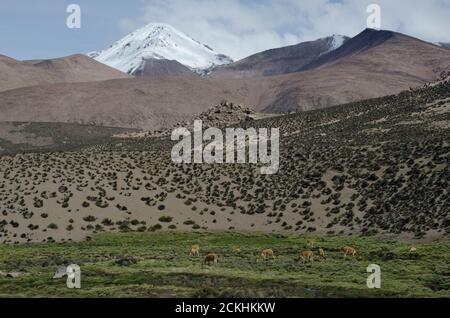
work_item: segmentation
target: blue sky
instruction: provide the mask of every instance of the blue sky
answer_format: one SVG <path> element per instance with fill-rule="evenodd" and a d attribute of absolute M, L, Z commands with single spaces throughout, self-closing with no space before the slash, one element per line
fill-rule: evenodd
<path fill-rule="evenodd" d="M 0 9 L 0 53 L 19 59 L 48 58 L 69 55 L 75 53 L 84 53 L 96 49 L 108 46 L 125 34 L 119 23 L 122 19 L 131 19 L 140 15 L 141 1 L 75 0 L 1 0 Z M 82 29 L 68 29 L 66 25 L 67 14 L 66 10 L 67 6 L 73 3 L 80 4 L 82 11 Z"/>
<path fill-rule="evenodd" d="M 146 23 L 155 22 L 163 22 L 168 23 L 218 51 L 238 59 L 259 51 L 323 37 L 332 34 L 340 34 L 354 36 L 365 28 L 367 15 L 365 10 L 368 4 L 378 3 L 382 10 L 382 28 L 406 33 L 433 42 L 439 41 L 450 42 L 450 0 L 258 0 L 68 0 L 1 0 L 0 9 L 0 53 L 19 59 L 36 59 L 57 57 L 106 48 L 121 37 Z M 66 28 L 66 8 L 71 3 L 80 4 L 82 11 L 82 28 L 75 30 Z"/>

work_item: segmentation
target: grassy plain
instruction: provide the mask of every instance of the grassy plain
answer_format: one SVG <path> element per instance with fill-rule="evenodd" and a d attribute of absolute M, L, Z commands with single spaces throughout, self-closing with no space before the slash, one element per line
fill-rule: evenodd
<path fill-rule="evenodd" d="M 17 278 L 0 277 L 0 297 L 249 297 L 450 297 L 450 241 L 422 244 L 417 244 L 417 254 L 409 254 L 410 245 L 396 241 L 381 240 L 373 237 L 358 237 L 308 236 L 265 234 L 246 234 L 226 232 L 208 233 L 181 233 L 177 232 L 133 233 L 107 233 L 95 236 L 90 241 L 75 243 L 54 243 L 23 245 L 0 245 L 0 271 L 21 273 Z M 66 288 L 65 278 L 53 281 L 52 277 L 59 265 L 64 263 L 75 263 L 81 266 L 82 289 L 76 290 Z M 307 239 L 314 239 L 316 247 L 321 246 L 327 252 L 327 260 L 302 265 L 296 260 L 299 252 L 307 249 L 306 243 Z M 382 289 L 370 291 L 365 284 L 368 276 L 366 269 L 369 264 L 379 264 L 382 271 Z M 207 252 L 218 252 L 222 257 L 216 266 L 203 266 L 202 262 Z M 264 248 L 273 248 L 276 260 L 257 261 L 258 253 Z M 355 247 L 359 253 L 357 259 L 345 258 L 339 249 L 348 245 Z M 188 256 L 191 244 L 201 244 L 201 258 Z"/>

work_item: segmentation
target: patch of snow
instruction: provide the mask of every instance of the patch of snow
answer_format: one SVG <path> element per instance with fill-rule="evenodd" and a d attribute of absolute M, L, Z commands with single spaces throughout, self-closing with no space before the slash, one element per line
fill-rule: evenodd
<path fill-rule="evenodd" d="M 321 56 L 331 52 L 337 49 L 343 45 L 349 38 L 345 36 L 341 35 L 338 35 L 334 34 L 334 35 L 324 38 L 320 39 L 322 40 L 326 40 L 328 44 L 328 46 L 327 50 L 320 54 L 319 56 Z"/>
<path fill-rule="evenodd" d="M 329 51 L 333 51 L 337 49 L 342 46 L 345 42 L 347 38 L 348 37 L 346 37 L 342 35 L 332 35 L 331 39 L 331 43 Z"/>

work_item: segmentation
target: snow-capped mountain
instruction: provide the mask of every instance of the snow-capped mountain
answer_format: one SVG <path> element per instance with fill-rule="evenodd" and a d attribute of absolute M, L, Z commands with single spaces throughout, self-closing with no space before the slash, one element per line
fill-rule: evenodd
<path fill-rule="evenodd" d="M 107 65 L 129 74 L 133 74 L 140 69 L 145 64 L 146 60 L 163 60 L 176 61 L 188 67 L 192 70 L 200 74 L 205 74 L 214 66 L 227 64 L 234 62 L 231 58 L 225 55 L 217 53 L 209 47 L 195 40 L 171 26 L 167 24 L 157 23 L 151 23 L 126 36 L 104 51 L 87 53 L 87 55 L 96 60 Z"/>

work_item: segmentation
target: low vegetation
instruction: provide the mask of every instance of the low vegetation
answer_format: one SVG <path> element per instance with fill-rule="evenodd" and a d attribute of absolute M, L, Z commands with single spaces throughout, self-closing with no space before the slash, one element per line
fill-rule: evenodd
<path fill-rule="evenodd" d="M 64 151 L 43 151 L 0 156 L 0 242 L 8 244 L 57 241 L 79 241 L 102 232 L 157 231 L 163 230 L 248 231 L 325 235 L 361 234 L 371 236 L 391 234 L 403 239 L 426 240 L 449 238 L 450 232 L 450 143 L 450 81 L 446 79 L 436 84 L 390 96 L 314 111 L 239 123 L 242 128 L 281 128 L 279 173 L 271 176 L 261 175 L 257 166 L 246 164 L 197 164 L 179 165 L 172 162 L 170 156 L 173 143 L 167 138 L 114 139 L 105 135 L 94 144 L 68 143 Z M 111 219 L 107 224 L 101 224 L 105 218 Z M 70 224 L 71 232 L 64 231 Z M 29 125 L 27 130 L 37 126 Z"/>

